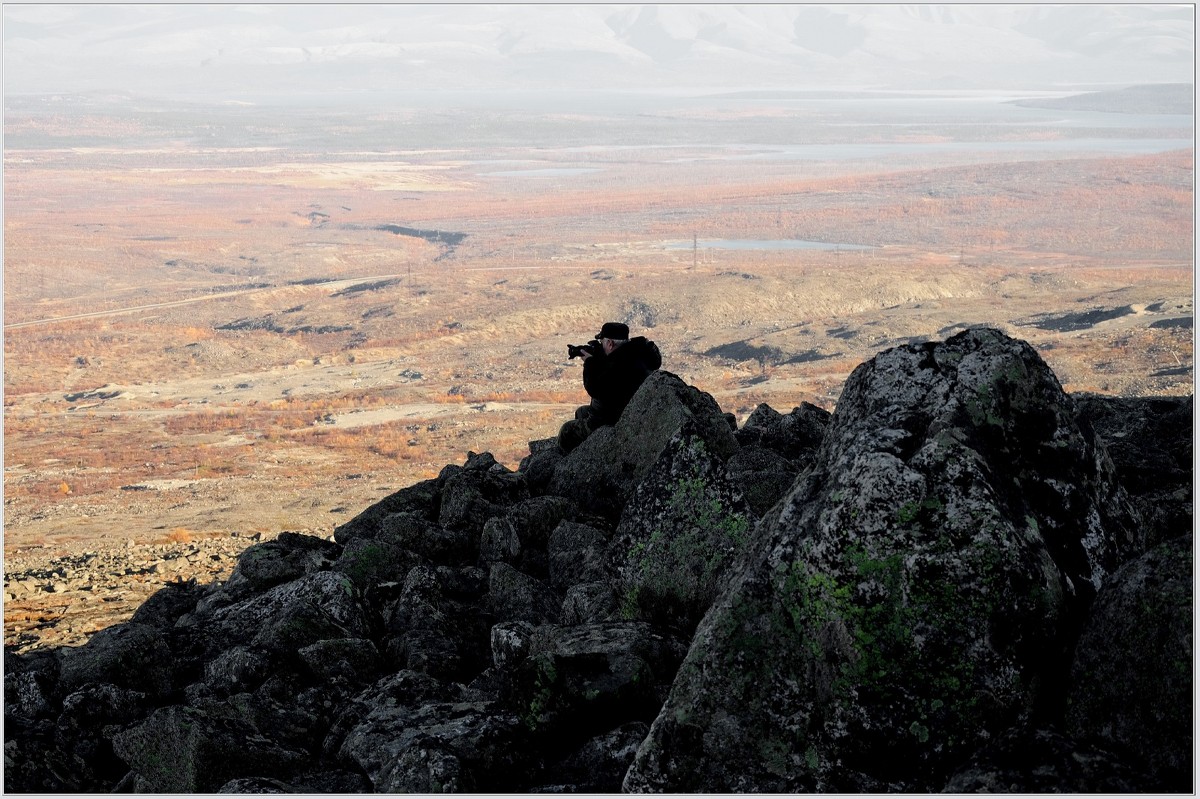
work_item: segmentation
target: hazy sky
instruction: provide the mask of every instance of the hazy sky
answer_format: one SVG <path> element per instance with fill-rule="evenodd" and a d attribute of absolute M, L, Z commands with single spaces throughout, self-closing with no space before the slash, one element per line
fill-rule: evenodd
<path fill-rule="evenodd" d="M 318 4 L 188 5 L 3 5 L 5 94 L 92 91 L 228 97 L 258 93 L 367 93 L 402 88 L 622 89 L 771 87 L 776 88 L 1039 88 L 1192 81 L 1194 50 L 1194 9 L 1186 5 L 1025 5 L 778 5 L 774 4 L 612 5 L 324 5 Z"/>

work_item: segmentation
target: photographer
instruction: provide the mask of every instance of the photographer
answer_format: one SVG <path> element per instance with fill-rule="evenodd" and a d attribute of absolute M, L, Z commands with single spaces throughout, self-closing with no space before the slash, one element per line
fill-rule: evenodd
<path fill-rule="evenodd" d="M 590 404 L 577 409 L 574 419 L 565 423 L 559 431 L 558 444 L 564 452 L 570 452 L 600 426 L 615 424 L 625 407 L 649 374 L 661 367 L 661 354 L 655 343 L 641 336 L 629 340 L 629 327 L 623 323 L 609 322 L 604 324 L 596 339 L 586 345 L 568 347 L 570 358 L 581 357 L 583 361 L 583 386 L 591 398 Z"/>

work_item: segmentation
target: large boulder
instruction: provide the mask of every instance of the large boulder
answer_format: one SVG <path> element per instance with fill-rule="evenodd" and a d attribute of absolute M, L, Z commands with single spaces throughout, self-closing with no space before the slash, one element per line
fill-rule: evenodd
<path fill-rule="evenodd" d="M 555 749 L 572 742 L 582 744 L 588 737 L 605 732 L 622 723 L 635 720 L 649 721 L 660 707 L 664 693 L 686 649 L 679 639 L 642 622 L 610 622 L 567 627 L 547 624 L 532 632 L 527 655 L 515 668 L 514 687 L 508 699 L 527 728 L 548 737 Z"/>
<path fill-rule="evenodd" d="M 1102 588 L 1077 648 L 1068 699 L 1067 728 L 1073 736 L 1098 738 L 1102 746 L 1134 752 L 1154 779 L 1152 791 L 1192 792 L 1193 744 L 1193 538 L 1190 533 L 1155 548 L 1121 568 Z"/>
<path fill-rule="evenodd" d="M 690 634 L 717 596 L 730 566 L 749 546 L 753 511 L 729 476 L 721 459 L 710 452 L 701 437 L 677 433 L 631 495 L 608 551 L 616 573 L 622 616 L 680 629 Z"/>
<path fill-rule="evenodd" d="M 528 772 L 537 755 L 528 744 L 528 733 L 516 716 L 490 703 L 424 701 L 414 704 L 389 703 L 376 705 L 346 734 L 339 751 L 340 759 L 365 771 L 377 792 L 433 793 L 452 792 L 509 792 L 528 782 Z"/>
<path fill-rule="evenodd" d="M 1074 397 L 1081 425 L 1089 423 L 1104 442 L 1122 484 L 1130 494 L 1146 521 L 1148 544 L 1163 541 L 1191 532 L 1193 524 L 1193 400 L 1192 396 L 1130 398 L 1077 393 Z"/>
<path fill-rule="evenodd" d="M 806 401 L 787 414 L 782 414 L 765 404 L 759 404 L 735 434 L 738 443 L 743 447 L 757 446 L 774 452 L 794 464 L 798 471 L 812 464 L 830 421 L 831 413 Z"/>
<path fill-rule="evenodd" d="M 398 513 L 408 513 L 428 521 L 436 520 L 438 516 L 440 492 L 443 481 L 439 478 L 423 481 L 397 491 L 367 508 L 345 523 L 335 528 L 333 537 L 337 543 L 344 544 L 355 538 L 372 538 L 376 536 L 384 519 L 388 516 Z"/>
<path fill-rule="evenodd" d="M 574 500 L 584 510 L 616 521 L 632 492 L 676 434 L 693 435 L 703 441 L 709 452 L 721 459 L 727 459 L 737 450 L 738 444 L 727 419 L 712 396 L 684 383 L 680 377 L 660 369 L 649 376 L 624 410 L 616 425 L 602 427 L 587 438 L 556 466 L 547 492 Z"/>
<path fill-rule="evenodd" d="M 745 445 L 725 463 L 730 477 L 744 496 L 756 518 L 763 516 L 785 495 L 798 478 L 799 470 L 790 460 L 770 449 L 755 445 Z"/>
<path fill-rule="evenodd" d="M 1104 579 L 1141 546 L 1137 519 L 1101 446 L 1075 423 L 1074 406 L 1034 349 L 993 329 L 971 329 L 946 341 L 894 348 L 857 368 L 848 380 L 814 465 L 762 523 L 756 543 L 726 591 L 701 623 L 671 693 L 624 781 L 630 791 L 924 791 L 940 789 L 955 766 L 996 735 L 1038 712 L 1054 712 L 1062 699 L 1070 649 L 1084 612 Z"/>
<path fill-rule="evenodd" d="M 262 735 L 228 706 L 201 708 L 173 705 L 156 710 L 143 723 L 114 735 L 113 747 L 117 755 L 128 763 L 136 776 L 137 792 L 160 793 L 212 793 L 233 779 L 241 777 L 285 777 L 301 768 L 307 758 L 304 753 L 280 747 Z"/>
<path fill-rule="evenodd" d="M 304 575 L 329 568 L 338 555 L 341 548 L 333 542 L 310 535 L 284 532 L 275 539 L 250 546 L 239 557 L 235 567 L 224 587 L 224 593 L 231 598 L 241 598 L 260 592 L 277 585 L 297 579 Z"/>
<path fill-rule="evenodd" d="M 191 624 L 200 629 L 210 651 L 216 653 L 237 645 L 257 647 L 279 658 L 292 658 L 298 649 L 321 640 L 331 638 L 362 637 L 370 632 L 371 618 L 362 600 L 362 593 L 346 575 L 330 571 L 320 571 L 274 587 L 264 592 L 192 619 Z"/>
<path fill-rule="evenodd" d="M 106 683 L 157 695 L 167 694 L 172 688 L 175 666 L 164 631 L 149 625 L 131 622 L 99 631 L 83 646 L 61 650 L 60 684 L 63 689 L 74 689 L 89 683 Z"/>
<path fill-rule="evenodd" d="M 1110 751 L 1072 739 L 1054 730 L 1019 726 L 1003 734 L 980 750 L 965 764 L 959 767 L 943 788 L 945 792 L 955 794 L 1022 794 L 1031 795 L 1053 793 L 1108 794 L 1148 792 L 1152 783 L 1147 776 Z"/>
<path fill-rule="evenodd" d="M 442 471 L 443 484 L 437 521 L 444 529 L 465 531 L 472 537 L 474 552 L 478 554 L 479 539 L 484 525 L 490 518 L 501 514 L 509 507 L 529 497 L 524 475 L 511 472 L 497 462 L 490 453 L 470 454 L 464 467 L 448 467 Z"/>

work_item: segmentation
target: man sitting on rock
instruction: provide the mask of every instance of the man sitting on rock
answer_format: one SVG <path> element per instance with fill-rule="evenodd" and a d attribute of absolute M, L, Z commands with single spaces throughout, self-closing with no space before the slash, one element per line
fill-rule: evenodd
<path fill-rule="evenodd" d="M 616 322 L 606 322 L 592 344 L 579 352 L 584 361 L 583 376 L 584 387 L 591 398 L 590 404 L 577 409 L 574 419 L 565 423 L 558 434 L 558 442 L 563 452 L 570 452 L 599 427 L 616 423 L 627 404 L 650 373 L 661 367 L 661 354 L 655 343 L 642 336 L 630 339 L 628 325 Z"/>

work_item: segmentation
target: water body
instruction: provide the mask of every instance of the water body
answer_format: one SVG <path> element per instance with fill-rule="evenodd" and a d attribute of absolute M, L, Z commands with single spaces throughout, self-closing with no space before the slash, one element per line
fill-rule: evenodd
<path fill-rule="evenodd" d="M 545 168 L 538 169 L 503 171 L 479 173 L 483 176 L 504 177 L 533 178 L 554 177 L 573 176 L 594 173 L 602 171 L 598 168 Z"/>
<path fill-rule="evenodd" d="M 857 251 L 874 249 L 873 245 L 864 245 L 787 239 L 781 240 L 732 239 L 699 239 L 695 243 L 686 241 L 666 242 L 664 247 L 669 250 L 689 250 L 694 248 L 737 250 L 820 250 L 824 251 L 847 250 Z"/>
<path fill-rule="evenodd" d="M 727 147 L 728 153 L 668 160 L 664 163 L 682 163 L 719 160 L 773 160 L 847 161 L 875 159 L 894 156 L 913 157 L 948 154 L 980 153 L 1051 154 L 1100 154 L 1145 155 L 1192 148 L 1187 139 L 1148 139 L 1067 138 L 1058 140 L 904 143 L 850 143 L 783 146 L 765 145 L 760 148 L 753 148 L 743 145 Z"/>

